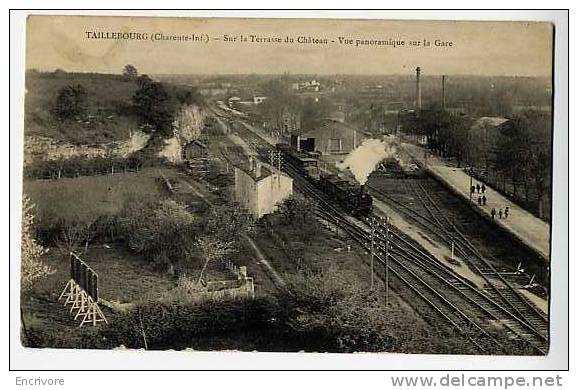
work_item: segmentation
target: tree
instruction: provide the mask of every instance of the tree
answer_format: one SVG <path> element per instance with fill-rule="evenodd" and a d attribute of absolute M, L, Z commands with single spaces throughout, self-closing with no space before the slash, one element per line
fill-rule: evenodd
<path fill-rule="evenodd" d="M 41 257 L 45 252 L 44 248 L 36 242 L 33 237 L 34 221 L 34 206 L 26 195 L 24 195 L 22 207 L 21 258 L 21 291 L 25 292 L 30 290 L 36 281 L 54 272 L 53 270 L 42 261 Z M 24 337 L 28 340 L 28 334 L 21 305 L 20 312 L 21 320 Z"/>
<path fill-rule="evenodd" d="M 234 205 L 227 204 L 222 206 L 213 206 L 209 216 L 205 224 L 205 232 L 203 236 L 199 238 L 196 244 L 205 260 L 198 281 L 200 282 L 205 271 L 209 264 L 222 260 L 228 255 L 235 251 L 242 236 L 253 229 L 255 222 L 253 217 L 241 208 Z"/>
<path fill-rule="evenodd" d="M 137 71 L 136 67 L 130 64 L 127 64 L 123 69 L 122 73 L 123 77 L 127 80 L 131 80 L 135 79 L 138 75 L 138 71 Z"/>
<path fill-rule="evenodd" d="M 315 213 L 316 205 L 315 201 L 301 195 L 295 194 L 286 199 L 280 206 L 279 204 L 278 212 L 282 215 L 286 225 L 293 225 L 299 228 L 306 228 L 311 225 L 316 223 Z"/>
<path fill-rule="evenodd" d="M 205 259 L 196 284 L 200 283 L 209 264 L 214 262 L 223 260 L 235 251 L 235 242 L 230 240 L 224 240 L 219 237 L 211 235 L 207 235 L 198 239 L 197 246 Z"/>
<path fill-rule="evenodd" d="M 57 95 L 55 107 L 55 112 L 57 117 L 62 120 L 70 119 L 84 113 L 86 109 L 86 103 L 87 93 L 85 89 L 82 85 L 79 84 L 74 86 L 69 85 L 61 88 Z"/>
<path fill-rule="evenodd" d="M 22 290 L 28 290 L 33 286 L 34 282 L 43 277 L 48 275 L 53 271 L 40 259 L 45 251 L 43 247 L 36 242 L 32 235 L 34 226 L 34 214 L 33 212 L 34 206 L 26 195 L 24 195 L 22 209 L 22 243 L 21 245 L 22 251 L 21 284 Z"/>
<path fill-rule="evenodd" d="M 418 127 L 418 131 L 428 137 L 428 148 L 435 150 L 442 156 L 447 157 L 453 157 L 457 159 L 459 165 L 471 158 L 472 150 L 469 140 L 469 132 L 472 122 L 469 117 L 462 115 L 450 113 L 438 105 L 432 105 L 421 111 L 414 124 Z"/>
<path fill-rule="evenodd" d="M 182 144 L 186 144 L 194 140 L 198 139 L 201 133 L 203 122 L 203 113 L 195 106 L 192 107 L 188 106 L 183 106 L 176 114 L 172 126 L 176 129 Z"/>
<path fill-rule="evenodd" d="M 543 217 L 544 200 L 550 179 L 551 171 L 551 125 L 549 116 L 538 111 L 528 110 L 513 117 L 510 131 L 506 134 L 505 146 L 498 150 L 498 160 L 511 160 L 511 170 L 512 179 L 522 175 L 528 199 L 528 181 L 532 182 L 536 197 L 538 216 Z"/>
<path fill-rule="evenodd" d="M 144 122 L 155 127 L 160 134 L 166 137 L 172 136 L 172 125 L 177 105 L 173 100 L 162 83 L 160 83 L 143 79 L 133 97 L 133 102 L 139 115 Z"/>
<path fill-rule="evenodd" d="M 83 240 L 84 234 L 84 228 L 79 221 L 65 221 L 58 241 L 58 246 L 66 253 L 74 251 L 78 248 Z"/>
<path fill-rule="evenodd" d="M 224 204 L 226 205 L 212 206 L 210 215 L 205 225 L 205 232 L 209 235 L 215 235 L 225 240 L 237 241 L 241 235 L 253 231 L 255 224 L 255 220 L 250 214 L 236 204 Z"/>

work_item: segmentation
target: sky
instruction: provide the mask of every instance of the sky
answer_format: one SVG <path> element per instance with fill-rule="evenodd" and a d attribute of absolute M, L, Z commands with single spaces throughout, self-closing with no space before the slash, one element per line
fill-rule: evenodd
<path fill-rule="evenodd" d="M 412 74 L 418 65 L 424 75 L 456 74 L 471 75 L 550 77 L 552 68 L 552 27 L 549 23 L 524 22 L 393 21 L 377 20 L 186 18 L 70 16 L 37 16 L 29 16 L 27 24 L 26 68 L 50 71 L 60 68 L 66 71 L 120 73 L 125 64 L 133 64 L 141 73 L 154 74 L 303 74 Z M 394 48 L 389 45 L 356 45 L 356 40 L 404 41 L 404 46 Z M 189 41 L 153 40 L 160 34 L 164 36 L 189 36 Z M 297 43 L 298 37 L 326 40 L 327 44 L 309 43 Z M 277 42 L 251 42 L 251 35 L 281 41 Z M 118 39 L 113 33 L 132 33 L 132 39 Z M 451 42 L 451 46 L 435 46 L 436 39 L 440 42 Z M 109 40 L 94 38 L 108 33 Z M 339 37 L 352 41 L 340 44 Z M 293 38 L 293 43 L 285 42 L 286 37 Z M 410 42 L 419 42 L 419 46 L 410 46 Z M 224 36 L 237 39 L 228 42 Z M 424 40 L 429 42 L 431 46 L 424 46 Z M 241 42 L 241 35 L 248 40 Z M 140 33 L 140 39 L 133 39 Z"/>

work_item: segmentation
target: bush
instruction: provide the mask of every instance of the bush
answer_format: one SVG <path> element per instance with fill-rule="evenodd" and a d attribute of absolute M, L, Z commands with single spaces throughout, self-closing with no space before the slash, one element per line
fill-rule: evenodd
<path fill-rule="evenodd" d="M 298 238 L 307 244 L 315 236 L 319 229 L 320 225 L 315 213 L 317 205 L 314 201 L 301 195 L 293 195 L 286 199 L 279 207 L 277 212 L 281 217 L 282 222 L 286 226 L 291 227 L 295 232 Z"/>
<path fill-rule="evenodd" d="M 176 301 L 151 301 L 138 304 L 135 308 L 125 313 L 112 325 L 103 330 L 103 336 L 114 345 L 124 345 L 130 348 L 145 348 L 145 338 L 149 349 L 161 349 L 195 347 L 204 340 L 218 335 L 223 340 L 251 328 L 257 328 L 263 331 L 267 329 L 269 321 L 269 303 L 262 299 L 252 300 L 208 301 L 200 303 Z"/>
<path fill-rule="evenodd" d="M 86 101 L 87 93 L 85 89 L 82 85 L 79 84 L 74 86 L 70 85 L 60 89 L 57 96 L 54 111 L 57 117 L 63 120 L 71 119 L 85 112 L 86 110 Z"/>
<path fill-rule="evenodd" d="M 165 269 L 189 257 L 194 250 L 196 239 L 195 217 L 189 212 L 185 206 L 173 200 L 160 200 L 144 198 L 140 199 L 132 199 L 126 202 L 119 218 L 120 230 L 127 245 L 133 250 L 144 255 L 145 258 L 157 265 L 159 269 Z"/>

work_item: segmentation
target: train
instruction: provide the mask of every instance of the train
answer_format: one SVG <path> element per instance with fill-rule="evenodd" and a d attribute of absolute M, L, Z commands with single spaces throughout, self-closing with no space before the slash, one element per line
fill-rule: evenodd
<path fill-rule="evenodd" d="M 319 189 L 329 198 L 335 201 L 347 212 L 358 217 L 366 217 L 371 213 L 373 206 L 373 198 L 367 192 L 364 186 L 350 180 L 345 179 L 335 174 L 322 170 L 319 165 L 319 155 L 314 153 L 308 153 L 297 150 L 288 144 L 282 143 L 277 143 L 276 148 L 283 157 L 284 162 L 290 165 Z"/>

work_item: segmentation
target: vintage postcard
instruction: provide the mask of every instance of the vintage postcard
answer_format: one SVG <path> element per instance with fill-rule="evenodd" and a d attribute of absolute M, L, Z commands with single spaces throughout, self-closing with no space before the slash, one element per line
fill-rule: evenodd
<path fill-rule="evenodd" d="M 21 344 L 27 348 L 292 352 L 375 353 L 545 356 L 550 351 L 550 267 L 551 259 L 553 99 L 553 24 L 544 22 L 447 21 L 80 16 L 31 15 L 27 18 L 24 129 L 21 275 Z"/>

